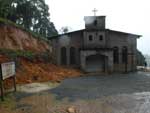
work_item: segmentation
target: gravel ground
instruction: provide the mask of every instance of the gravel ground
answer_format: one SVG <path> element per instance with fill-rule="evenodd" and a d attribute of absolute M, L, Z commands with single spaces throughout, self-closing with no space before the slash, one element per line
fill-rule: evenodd
<path fill-rule="evenodd" d="M 137 73 L 123 74 L 116 74 L 104 76 L 100 75 L 95 75 L 91 76 L 81 77 L 69 79 L 64 80 L 61 85 L 49 91 L 51 92 L 51 93 L 56 95 L 57 99 L 69 98 L 70 100 L 83 99 L 95 99 L 103 96 L 107 96 L 119 94 L 128 94 L 142 92 L 150 92 L 150 73 L 142 72 L 135 72 Z"/>

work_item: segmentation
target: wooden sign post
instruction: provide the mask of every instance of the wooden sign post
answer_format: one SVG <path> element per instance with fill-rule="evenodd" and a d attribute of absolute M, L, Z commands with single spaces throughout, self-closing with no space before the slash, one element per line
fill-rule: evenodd
<path fill-rule="evenodd" d="M 16 87 L 15 74 L 16 73 L 15 70 L 15 62 L 10 62 L 6 63 L 2 63 L 0 67 L 0 82 L 1 96 L 1 100 L 4 101 L 4 86 L 3 88 L 4 84 L 3 86 L 3 81 L 8 78 L 13 77 L 13 79 L 14 91 L 16 91 Z"/>
<path fill-rule="evenodd" d="M 1 95 L 1 100 L 4 101 L 4 97 L 3 86 L 2 73 L 0 71 L 0 83 Z"/>

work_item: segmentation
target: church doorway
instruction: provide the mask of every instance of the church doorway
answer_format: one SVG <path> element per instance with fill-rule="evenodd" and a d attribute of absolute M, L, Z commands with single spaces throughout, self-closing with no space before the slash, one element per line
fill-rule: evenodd
<path fill-rule="evenodd" d="M 62 47 L 61 50 L 61 65 L 67 65 L 67 56 L 66 47 Z"/>
<path fill-rule="evenodd" d="M 105 56 L 97 54 L 95 55 L 91 55 L 86 58 L 86 68 L 87 72 L 104 72 L 105 70 Z"/>

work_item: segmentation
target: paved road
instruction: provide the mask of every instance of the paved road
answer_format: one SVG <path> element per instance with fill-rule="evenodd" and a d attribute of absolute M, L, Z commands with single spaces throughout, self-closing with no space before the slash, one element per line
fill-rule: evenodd
<path fill-rule="evenodd" d="M 138 72 L 137 73 L 123 74 L 116 74 L 105 76 L 94 75 L 92 76 L 81 77 L 69 79 L 64 80 L 61 85 L 49 91 L 54 94 L 55 94 L 57 99 L 62 99 L 66 97 L 70 99 L 70 100 L 81 99 L 95 99 L 104 96 L 114 95 L 119 94 L 129 94 L 141 92 L 150 92 L 150 73 Z"/>

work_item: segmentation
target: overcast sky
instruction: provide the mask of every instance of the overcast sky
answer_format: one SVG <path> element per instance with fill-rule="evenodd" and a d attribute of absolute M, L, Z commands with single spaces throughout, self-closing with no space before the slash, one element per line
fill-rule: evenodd
<path fill-rule="evenodd" d="M 145 54 L 150 54 L 150 1 L 148 0 L 46 0 L 46 3 L 49 5 L 50 11 L 51 16 L 50 17 L 52 22 L 54 22 L 56 29 L 59 31 L 61 27 L 66 26 L 70 26 L 73 31 L 83 29 L 84 27 L 84 19 L 83 21 L 84 16 L 93 16 L 93 14 L 92 10 L 95 8 L 98 10 L 97 15 L 105 15 L 106 17 L 106 28 L 137 34 L 142 35 L 142 36 L 138 41 L 138 49 L 144 53 Z"/>

